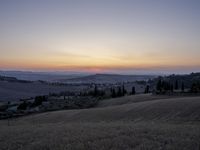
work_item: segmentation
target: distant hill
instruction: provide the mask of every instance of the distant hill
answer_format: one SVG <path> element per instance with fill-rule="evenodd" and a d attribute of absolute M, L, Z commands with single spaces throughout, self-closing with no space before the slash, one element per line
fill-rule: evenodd
<path fill-rule="evenodd" d="M 30 83 L 31 81 L 24 80 L 20 80 L 14 77 L 1 76 L 0 74 L 0 81 L 13 82 L 27 83 Z"/>
<path fill-rule="evenodd" d="M 11 81 L 9 82 L 17 81 L 17 78 L 13 77 L 0 76 L 0 81 Z"/>
<path fill-rule="evenodd" d="M 80 77 L 87 75 L 89 74 L 80 73 L 76 72 L 39 72 L 23 71 L 0 71 L 0 75 L 3 76 L 7 76 L 16 78 L 20 80 L 25 80 L 34 81 L 41 80 L 51 82 L 56 82 L 62 79 L 70 79 Z"/>
<path fill-rule="evenodd" d="M 145 80 L 151 79 L 156 77 L 157 76 L 147 75 L 126 75 L 110 74 L 96 74 L 94 75 L 90 75 L 82 77 L 70 79 L 64 80 L 60 80 L 58 81 L 63 82 L 70 83 L 68 82 L 79 83 L 109 83 L 126 82 L 131 82 Z"/>

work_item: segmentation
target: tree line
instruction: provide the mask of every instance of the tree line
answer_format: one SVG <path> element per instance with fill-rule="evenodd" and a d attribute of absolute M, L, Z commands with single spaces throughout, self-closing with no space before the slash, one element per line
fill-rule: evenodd
<path fill-rule="evenodd" d="M 176 92 L 185 92 L 196 93 L 200 92 L 200 82 L 198 81 L 193 81 L 190 87 L 188 89 L 188 85 L 187 84 L 187 88 L 186 90 L 186 86 L 184 81 L 174 80 L 176 81 L 166 80 L 163 78 L 159 78 L 156 85 L 156 92 L 158 93 L 173 92 L 171 93 Z"/>

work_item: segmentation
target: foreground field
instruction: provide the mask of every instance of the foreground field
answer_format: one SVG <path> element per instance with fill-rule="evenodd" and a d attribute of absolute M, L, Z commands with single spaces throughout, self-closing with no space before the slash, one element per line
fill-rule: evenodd
<path fill-rule="evenodd" d="M 70 110 L 44 113 L 15 119 L 10 121 L 9 126 L 7 120 L 0 121 L 0 146 L 2 150 L 43 150 L 84 149 L 89 150 L 87 149 L 96 150 L 94 149 L 109 150 L 111 149 L 116 150 L 133 149 L 140 150 L 155 149 L 178 150 L 200 150 L 200 97 L 177 98 L 157 97 L 154 98 L 150 95 L 143 95 L 140 102 L 137 96 L 128 97 L 129 101 L 125 103 L 118 105 L 115 104 L 113 99 L 102 102 L 100 108 L 77 110 Z M 146 100 L 147 96 L 152 100 Z M 118 98 L 118 102 L 124 100 Z"/>
<path fill-rule="evenodd" d="M 190 125 L 164 124 L 146 122 L 142 123 L 126 122 L 109 122 L 69 123 L 63 123 L 59 123 L 39 124 L 32 124 L 20 125 L 9 127 L 1 127 L 1 141 L 0 139 L 1 150 L 44 150 L 60 150 L 69 149 L 78 150 L 82 149 L 89 150 L 87 149 L 96 150 L 108 150 L 112 149 L 115 150 L 134 149 L 139 150 L 153 149 L 194 150 L 199 150 L 200 128 L 198 125 Z"/>

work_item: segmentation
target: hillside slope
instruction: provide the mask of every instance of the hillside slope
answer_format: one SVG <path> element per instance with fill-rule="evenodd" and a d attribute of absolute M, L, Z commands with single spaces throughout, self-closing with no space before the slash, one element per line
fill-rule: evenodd
<path fill-rule="evenodd" d="M 113 121 L 139 121 L 137 120 L 144 121 L 151 120 L 158 121 L 200 121 L 200 97 L 193 97 L 189 98 L 174 98 L 166 99 L 152 100 L 140 102 L 121 105 L 113 106 L 98 108 L 87 109 L 77 110 L 68 110 L 53 112 L 51 112 L 35 115 L 30 118 L 28 117 L 22 118 L 28 122 L 33 119 L 38 120 L 36 121 L 45 123 L 48 122 L 53 123 L 61 121 L 62 122 L 85 122 L 89 121 L 90 122 Z"/>
<path fill-rule="evenodd" d="M 139 102 L 149 101 L 163 99 L 167 99 L 176 98 L 176 96 L 170 96 L 170 97 L 167 95 L 160 95 L 144 94 L 136 94 L 138 95 L 134 95 L 122 97 L 114 98 L 103 100 L 99 102 L 98 107 L 103 107 L 112 106 L 126 104 L 134 103 Z"/>
<path fill-rule="evenodd" d="M 121 105 L 116 105 L 98 108 L 77 110 L 68 110 L 43 113 L 10 120 L 9 125 L 7 120 L 0 120 L 0 146 L 2 150 L 37 150 L 61 150 L 65 149 L 72 150 L 122 150 L 126 149 L 143 150 L 147 150 L 152 149 L 156 150 L 160 149 L 171 150 L 187 150 L 189 149 L 198 150 L 200 146 L 199 140 L 200 136 L 200 97 L 157 99 L 146 100 L 139 102 L 132 102 Z M 137 99 L 133 95 L 133 99 Z"/>
<path fill-rule="evenodd" d="M 28 82 L 24 83 L 20 82 L 14 82 L 0 81 L 0 101 L 14 101 L 18 100 L 22 98 L 28 98 L 40 95 L 46 95 L 50 93 L 58 93 L 64 91 L 78 91 L 85 87 L 83 86 L 75 86 L 69 85 L 71 86 L 63 85 L 56 85 L 39 82 Z"/>

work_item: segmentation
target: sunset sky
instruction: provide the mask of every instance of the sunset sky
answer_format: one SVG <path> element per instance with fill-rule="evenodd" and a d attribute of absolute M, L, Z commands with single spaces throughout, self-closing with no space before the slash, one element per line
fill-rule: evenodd
<path fill-rule="evenodd" d="M 185 72 L 200 71 L 200 0 L 0 0 L 0 70 L 22 70 L 45 71 L 78 71 L 101 72 L 109 71 L 130 72 L 134 73 L 140 71 L 155 72 Z"/>

